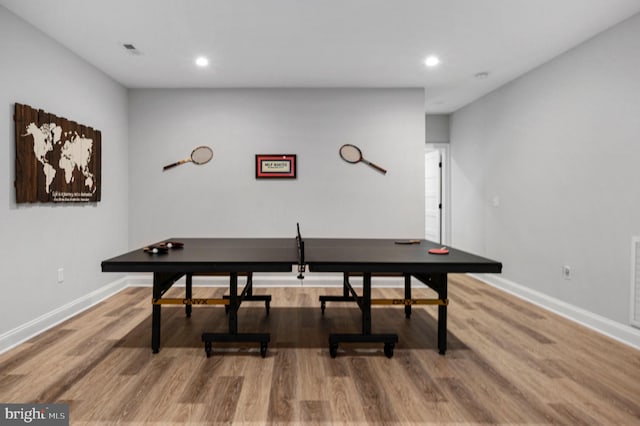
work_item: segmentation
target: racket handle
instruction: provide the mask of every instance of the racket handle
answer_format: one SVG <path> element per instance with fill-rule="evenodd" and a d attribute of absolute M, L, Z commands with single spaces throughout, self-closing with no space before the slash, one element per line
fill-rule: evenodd
<path fill-rule="evenodd" d="M 363 159 L 362 161 L 364 162 L 370 166 L 376 169 L 380 172 L 384 174 L 388 173 L 387 172 L 385 169 L 373 163 Z"/>
<path fill-rule="evenodd" d="M 177 162 L 167 165 L 163 167 L 163 171 L 185 163 L 189 161 L 189 159 L 185 160 L 181 160 Z"/>
<path fill-rule="evenodd" d="M 181 162 L 177 162 L 170 164 L 163 167 L 163 171 L 168 169 L 172 168 L 181 164 Z"/>

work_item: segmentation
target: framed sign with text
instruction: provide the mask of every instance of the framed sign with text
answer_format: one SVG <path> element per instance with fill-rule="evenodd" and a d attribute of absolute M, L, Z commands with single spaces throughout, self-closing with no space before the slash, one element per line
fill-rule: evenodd
<path fill-rule="evenodd" d="M 283 178 L 288 178 L 295 179 L 297 176 L 297 162 L 295 154 L 257 154 L 255 157 L 256 179 Z"/>

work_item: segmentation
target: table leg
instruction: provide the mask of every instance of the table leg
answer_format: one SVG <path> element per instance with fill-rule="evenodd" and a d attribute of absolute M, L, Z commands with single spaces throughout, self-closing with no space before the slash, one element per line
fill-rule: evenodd
<path fill-rule="evenodd" d="M 412 296 L 411 283 L 411 274 L 404 274 L 405 288 L 404 296 L 406 300 L 410 300 Z M 406 305 L 405 306 L 405 317 L 410 319 L 411 315 L 411 310 L 412 308 L 410 304 Z"/>
<path fill-rule="evenodd" d="M 230 275 L 230 280 L 229 313 L 229 325 L 228 329 L 230 334 L 237 334 L 238 324 L 238 296 L 237 292 L 238 278 L 238 273 L 233 271 Z"/>
<path fill-rule="evenodd" d="M 354 291 L 348 284 L 348 274 L 345 272 L 345 287 L 349 288 L 349 293 L 354 292 L 354 294 L 350 296 L 349 300 L 357 301 L 362 315 L 362 334 L 343 334 L 331 333 L 329 336 L 329 344 L 330 354 L 333 359 L 337 356 L 338 348 L 340 342 L 358 343 L 384 343 L 384 353 L 389 358 L 393 357 L 393 352 L 395 345 L 398 341 L 398 337 L 396 333 L 372 334 L 371 309 L 371 301 L 372 273 L 363 273 L 363 293 L 361 298 L 358 298 Z"/>
<path fill-rule="evenodd" d="M 364 273 L 363 278 L 363 293 L 361 309 L 362 315 L 362 334 L 367 335 L 371 334 L 371 273 Z"/>
<path fill-rule="evenodd" d="M 438 348 L 441 355 L 445 354 L 447 347 L 447 304 L 442 304 L 438 306 Z M 436 280 L 438 295 L 439 299 L 447 301 L 448 295 L 447 273 L 441 274 L 434 274 L 434 280 Z"/>
<path fill-rule="evenodd" d="M 266 357 L 268 344 L 271 336 L 267 333 L 238 333 L 238 312 L 241 300 L 238 294 L 238 272 L 231 272 L 229 276 L 230 283 L 228 301 L 229 299 L 228 310 L 229 317 L 228 320 L 228 333 L 215 333 L 205 332 L 201 335 L 203 340 L 207 357 L 211 357 L 213 350 L 212 342 L 260 342 L 260 353 L 262 357 Z M 252 276 L 250 272 L 248 275 L 248 285 L 243 292 L 245 299 L 254 300 L 264 300 L 269 303 L 271 296 L 254 295 L 245 293 L 250 293 L 252 282 L 251 283 Z"/>
<path fill-rule="evenodd" d="M 350 298 L 349 283 L 349 275 L 346 271 L 344 274 L 343 272 L 343 298 L 348 299 L 346 298 Z"/>
<path fill-rule="evenodd" d="M 188 273 L 186 275 L 186 285 L 185 298 L 188 299 L 192 299 L 192 275 L 194 274 Z M 192 309 L 192 305 L 190 304 L 186 304 L 185 307 L 186 316 L 189 318 L 191 317 Z"/>
<path fill-rule="evenodd" d="M 160 341 L 161 319 L 161 305 L 155 303 L 152 307 L 152 338 L 151 345 L 153 353 L 159 353 Z M 162 288 L 161 277 L 159 273 L 154 273 L 152 295 L 153 293 L 153 299 L 159 299 L 162 295 Z"/>

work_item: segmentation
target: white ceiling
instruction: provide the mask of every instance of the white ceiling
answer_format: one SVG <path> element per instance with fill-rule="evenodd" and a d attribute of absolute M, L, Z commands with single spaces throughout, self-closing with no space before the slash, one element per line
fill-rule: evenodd
<path fill-rule="evenodd" d="M 427 113 L 447 113 L 457 109 L 640 11 L 640 0 L 0 0 L 3 5 L 125 86 L 131 88 L 280 87 L 425 87 Z M 443 62 L 435 69 L 427 69 L 422 62 L 430 54 L 437 54 Z M 193 65 L 196 55 L 207 55 L 212 62 L 207 69 L 199 69 Z M 140 52 L 139 56 L 129 53 L 121 46 L 131 42 Z M 473 76 L 480 72 L 490 72 L 488 79 L 478 79 Z"/>

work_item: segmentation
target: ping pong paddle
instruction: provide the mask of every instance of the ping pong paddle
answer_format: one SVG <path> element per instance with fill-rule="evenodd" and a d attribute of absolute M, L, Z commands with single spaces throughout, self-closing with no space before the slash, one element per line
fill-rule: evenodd
<path fill-rule="evenodd" d="M 409 240 L 401 240 L 395 241 L 395 244 L 407 245 L 416 244 L 420 244 L 421 241 L 417 239 L 411 239 Z"/>
<path fill-rule="evenodd" d="M 171 249 L 179 248 L 183 248 L 184 247 L 184 243 L 175 241 L 168 241 L 157 245 L 162 246 Z"/>
<path fill-rule="evenodd" d="M 428 250 L 428 253 L 433 254 L 441 255 L 445 255 L 449 253 L 449 250 L 445 247 L 444 247 L 437 249 L 438 248 L 433 248 Z"/>
<path fill-rule="evenodd" d="M 170 241 L 166 242 L 160 243 L 144 247 L 144 251 L 151 254 L 163 254 L 168 253 L 169 249 L 175 249 L 184 247 L 184 243 L 175 241 Z"/>
<path fill-rule="evenodd" d="M 169 248 L 164 245 L 160 244 L 155 244 L 157 245 L 153 245 L 145 247 L 144 246 L 144 251 L 151 254 L 164 254 L 168 253 L 169 249 Z"/>

